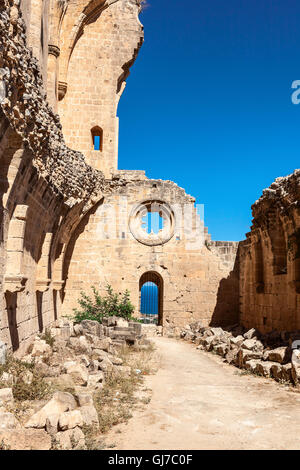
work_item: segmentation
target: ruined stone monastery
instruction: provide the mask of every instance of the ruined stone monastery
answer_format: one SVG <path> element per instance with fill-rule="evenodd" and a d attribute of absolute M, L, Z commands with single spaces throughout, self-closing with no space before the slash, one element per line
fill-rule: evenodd
<path fill-rule="evenodd" d="M 151 280 L 159 287 L 159 321 L 166 331 L 177 330 L 189 322 L 201 320 L 205 326 L 211 324 L 224 326 L 240 322 L 246 328 L 254 327 L 263 332 L 300 329 L 300 169 L 287 177 L 277 179 L 253 206 L 253 226 L 245 241 L 231 242 L 212 241 L 195 208 L 195 200 L 173 182 L 148 179 L 143 171 L 118 170 L 118 104 L 131 68 L 143 42 L 143 27 L 139 19 L 142 0 L 0 0 L 0 142 L 1 170 L 0 340 L 14 350 L 22 350 L 31 338 L 62 316 L 71 315 L 82 290 L 88 293 L 92 285 L 103 287 L 108 283 L 118 291 L 129 290 L 138 317 L 140 309 L 140 291 L 145 279 Z M 156 233 L 147 233 L 142 222 L 149 212 L 156 212 L 163 218 L 163 227 Z"/>

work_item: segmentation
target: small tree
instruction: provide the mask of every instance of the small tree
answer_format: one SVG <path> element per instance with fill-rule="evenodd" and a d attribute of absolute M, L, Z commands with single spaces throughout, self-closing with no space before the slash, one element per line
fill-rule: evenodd
<path fill-rule="evenodd" d="M 89 296 L 83 292 L 81 292 L 81 297 L 78 301 L 81 308 L 79 309 L 74 309 L 74 319 L 76 322 L 80 322 L 84 320 L 94 320 L 102 323 L 104 317 L 115 316 L 129 320 L 133 319 L 134 307 L 130 300 L 130 294 L 128 290 L 121 294 L 114 292 L 111 286 L 107 284 L 106 289 L 106 296 L 101 296 L 97 289 L 93 285 L 92 288 L 93 296 Z"/>

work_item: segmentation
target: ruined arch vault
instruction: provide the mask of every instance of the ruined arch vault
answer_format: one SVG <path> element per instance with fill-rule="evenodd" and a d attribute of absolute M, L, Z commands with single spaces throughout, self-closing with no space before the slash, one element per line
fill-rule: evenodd
<path fill-rule="evenodd" d="M 103 288 L 108 282 L 117 290 L 129 289 L 138 312 L 140 278 L 144 272 L 157 272 L 164 281 L 163 325 L 168 329 L 178 328 L 190 321 L 200 319 L 207 325 L 217 313 L 222 324 L 235 323 L 238 312 L 238 299 L 235 287 L 237 273 L 229 275 L 233 267 L 238 243 L 213 242 L 195 210 L 195 200 L 173 182 L 148 179 L 143 171 L 118 170 L 118 124 L 117 109 L 126 79 L 143 42 L 143 27 L 139 20 L 140 2 L 136 0 L 83 0 L 72 2 L 57 0 L 22 0 L 19 5 L 3 0 L 0 8 L 5 12 L 1 25 L 0 124 L 1 192 L 0 217 L 1 221 L 0 246 L 0 340 L 13 349 L 24 348 L 34 335 L 64 315 L 71 315 L 81 290 L 88 292 L 92 284 Z M 157 238 L 153 235 L 143 243 L 144 232 L 133 233 L 130 218 L 135 207 L 146 201 L 159 201 L 171 210 L 170 225 L 166 213 L 164 230 Z M 100 128 L 104 138 L 101 153 L 92 148 L 91 129 Z M 228 278 L 225 290 L 220 293 L 220 281 Z M 192 223 L 186 232 L 186 217 Z"/>

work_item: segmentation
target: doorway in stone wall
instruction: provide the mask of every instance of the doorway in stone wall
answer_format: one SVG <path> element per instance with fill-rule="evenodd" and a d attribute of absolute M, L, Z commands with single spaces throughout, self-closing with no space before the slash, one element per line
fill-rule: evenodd
<path fill-rule="evenodd" d="M 141 319 L 146 323 L 151 323 L 159 325 L 163 325 L 163 279 L 158 273 L 153 271 L 150 271 L 145 273 L 141 276 L 139 284 L 140 298 L 140 311 Z"/>

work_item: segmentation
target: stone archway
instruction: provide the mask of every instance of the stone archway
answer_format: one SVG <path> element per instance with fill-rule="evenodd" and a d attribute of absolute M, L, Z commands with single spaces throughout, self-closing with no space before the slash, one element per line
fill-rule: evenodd
<path fill-rule="evenodd" d="M 139 293 L 140 291 L 139 300 L 139 310 L 141 315 L 149 315 L 150 318 L 152 314 L 155 315 L 157 319 L 157 324 L 163 326 L 163 302 L 164 294 L 163 290 L 164 286 L 163 283 L 163 279 L 160 274 L 154 271 L 148 271 L 143 274 L 140 278 L 139 285 Z M 145 285 L 149 285 L 150 291 L 146 295 L 154 297 L 149 301 L 143 302 L 143 294 L 142 290 Z M 152 289 L 151 290 L 151 285 L 157 286 L 155 295 Z M 143 312 L 141 311 L 143 307 Z"/>

